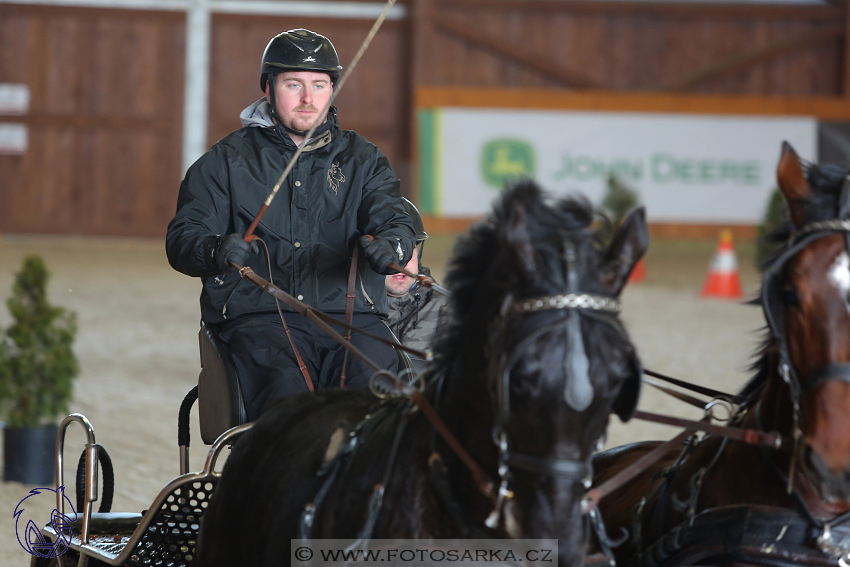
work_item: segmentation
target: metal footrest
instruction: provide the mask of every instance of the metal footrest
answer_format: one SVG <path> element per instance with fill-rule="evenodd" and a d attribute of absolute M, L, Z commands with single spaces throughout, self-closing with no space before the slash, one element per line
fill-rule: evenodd
<path fill-rule="evenodd" d="M 133 534 L 143 519 L 142 514 L 124 513 L 93 513 L 90 522 L 90 534 L 88 544 L 84 545 L 80 537 L 82 524 L 82 517 L 78 514 L 78 519 L 71 523 L 72 535 L 69 544 L 70 549 L 78 551 L 85 549 L 85 554 L 106 562 L 111 563 L 117 559 L 129 542 Z M 52 526 L 47 526 L 41 531 L 55 542 L 60 536 Z"/>

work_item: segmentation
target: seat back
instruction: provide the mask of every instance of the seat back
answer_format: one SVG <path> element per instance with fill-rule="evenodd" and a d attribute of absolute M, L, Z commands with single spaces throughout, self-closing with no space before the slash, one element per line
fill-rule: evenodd
<path fill-rule="evenodd" d="M 238 374 L 231 358 L 227 345 L 223 342 L 215 328 L 202 321 L 199 336 L 201 367 L 198 383 L 198 398 L 201 438 L 206 445 L 212 444 L 224 431 L 247 422 L 247 416 Z"/>

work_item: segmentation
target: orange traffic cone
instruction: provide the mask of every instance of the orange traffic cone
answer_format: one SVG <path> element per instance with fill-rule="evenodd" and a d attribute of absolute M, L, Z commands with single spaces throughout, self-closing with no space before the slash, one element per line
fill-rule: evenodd
<path fill-rule="evenodd" d="M 742 292 L 736 257 L 733 247 L 732 231 L 727 229 L 722 231 L 720 237 L 720 242 L 711 263 L 706 281 L 701 293 L 701 297 L 714 297 L 734 299 L 742 297 Z"/>
<path fill-rule="evenodd" d="M 637 283 L 641 282 L 645 279 L 646 275 L 646 271 L 644 259 L 642 257 L 635 265 L 628 279 L 628 283 Z"/>

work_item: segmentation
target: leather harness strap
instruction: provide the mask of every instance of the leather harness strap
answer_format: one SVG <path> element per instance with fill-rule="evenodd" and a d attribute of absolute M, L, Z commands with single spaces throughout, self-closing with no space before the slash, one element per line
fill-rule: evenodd
<path fill-rule="evenodd" d="M 476 485 L 481 493 L 494 502 L 496 497 L 494 482 L 481 467 L 469 454 L 436 412 L 422 392 L 398 381 L 395 382 L 401 393 L 413 401 L 422 413 L 453 451 L 469 469 Z"/>
<path fill-rule="evenodd" d="M 744 429 L 736 427 L 720 426 L 700 421 L 696 421 L 637 410 L 633 418 L 647 421 L 685 428 L 688 431 L 701 431 L 743 442 L 750 445 L 763 446 L 774 449 L 778 449 L 792 442 L 775 432 L 766 432 L 755 429 Z"/>
<path fill-rule="evenodd" d="M 301 373 L 304 378 L 309 391 L 313 392 L 314 388 L 309 371 L 300 354 L 296 346 L 287 324 L 278 300 L 276 297 L 276 302 L 279 313 L 284 329 L 286 335 L 291 345 L 297 361 Z"/>
<path fill-rule="evenodd" d="M 645 368 L 643 372 L 647 375 L 695 392 L 714 398 L 723 399 L 739 405 L 746 401 L 742 396 L 730 394 L 702 386 L 686 382 Z"/>
<path fill-rule="evenodd" d="M 286 335 L 292 348 L 298 364 L 301 373 L 305 380 L 307 387 L 310 392 L 314 392 L 314 388 L 309 371 L 298 350 L 293 339 L 284 316 L 280 303 L 279 298 L 275 297 L 275 303 Z M 269 273 L 270 283 L 274 285 L 271 269 L 271 262 L 268 247 L 264 240 L 258 237 L 254 236 L 250 240 L 255 240 L 261 243 L 264 253 L 266 264 L 269 268 Z M 237 269 L 242 268 L 237 266 Z M 240 274 L 244 277 L 241 273 L 240 269 Z"/>
<path fill-rule="evenodd" d="M 600 485 L 589 490 L 583 500 L 582 505 L 584 510 L 595 509 L 599 501 L 635 478 L 661 459 L 674 449 L 681 446 L 693 432 L 687 430 L 670 440 L 657 447 L 611 477 Z"/>
<path fill-rule="evenodd" d="M 776 449 L 781 448 L 784 439 L 779 434 L 752 429 L 744 429 L 712 425 L 704 421 L 696 421 L 671 417 L 638 410 L 633 417 L 637 419 L 686 428 L 682 433 L 654 449 L 606 481 L 601 485 L 589 491 L 584 505 L 589 508 L 593 508 L 603 498 L 629 481 L 665 456 L 670 451 L 681 444 L 696 431 L 702 431 L 743 442 L 747 444 Z"/>
<path fill-rule="evenodd" d="M 352 328 L 351 328 L 355 295 L 355 286 L 357 273 L 359 246 L 355 244 L 352 255 L 347 285 L 346 299 L 345 322 L 347 326 L 344 338 L 350 342 L 352 333 Z M 347 366 L 349 351 L 345 350 L 344 358 L 340 378 L 340 388 L 343 389 L 345 385 Z"/>

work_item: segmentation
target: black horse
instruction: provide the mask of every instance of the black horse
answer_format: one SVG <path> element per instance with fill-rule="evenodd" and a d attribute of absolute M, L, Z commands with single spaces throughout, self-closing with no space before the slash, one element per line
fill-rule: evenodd
<path fill-rule="evenodd" d="M 600 219 L 584 199 L 565 199 L 552 204 L 535 184 L 528 180 L 506 190 L 492 213 L 458 241 L 448 279 L 455 320 L 439 331 L 435 363 L 423 389 L 392 394 L 381 399 L 371 392 L 324 391 L 285 399 L 261 418 L 234 446 L 201 527 L 195 566 L 288 564 L 290 538 L 453 538 L 466 537 L 559 539 L 560 565 L 581 565 L 587 539 L 580 504 L 590 473 L 587 460 L 605 432 L 611 411 L 625 421 L 634 413 L 642 369 L 618 316 L 620 293 L 632 269 L 648 247 L 648 232 L 642 208 L 630 214 L 607 247 L 593 229 Z M 452 448 L 425 415 L 432 406 L 463 449 Z M 414 405 L 410 397 L 426 399 L 429 403 Z"/>

